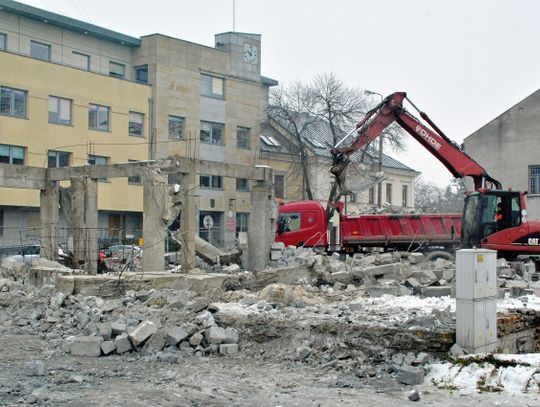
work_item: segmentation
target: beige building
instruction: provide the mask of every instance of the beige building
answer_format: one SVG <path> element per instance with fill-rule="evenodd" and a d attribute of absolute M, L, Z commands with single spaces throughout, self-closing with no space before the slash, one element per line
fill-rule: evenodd
<path fill-rule="evenodd" d="M 274 171 L 274 184 L 276 197 L 289 201 L 307 199 L 301 168 L 298 148 L 295 139 L 278 123 L 271 120 L 263 125 L 261 136 L 261 162 L 272 167 Z M 332 135 L 327 124 L 321 121 L 313 124 L 303 136 L 305 145 L 308 150 L 309 160 L 308 164 L 310 181 L 313 198 L 324 204 L 327 202 L 334 179 L 330 171 L 332 160 L 330 151 L 332 147 Z M 383 153 L 382 170 L 384 174 L 384 178 L 381 184 L 382 201 L 386 207 L 390 206 L 398 211 L 414 211 L 414 182 L 419 173 L 389 156 Z M 360 153 L 352 155 L 352 161 L 347 170 L 347 188 L 354 192 L 347 196 L 347 212 L 355 212 L 377 207 L 377 198 L 378 178 L 373 176 L 378 170 L 378 158 L 365 155 L 362 166 L 353 163 L 359 159 Z"/>
<path fill-rule="evenodd" d="M 265 101 L 260 95 L 278 82 L 261 76 L 261 37 L 257 34 L 229 32 L 216 35 L 213 47 L 156 34 L 136 38 L 10 0 L 0 0 L 0 84 L 2 91 L 2 109 L 0 116 L 0 161 L 15 165 L 75 165 L 125 162 L 131 160 L 155 159 L 176 155 L 208 160 L 253 165 L 258 163 L 260 124 Z M 250 206 L 250 180 L 199 174 L 198 220 L 202 236 L 216 243 L 225 243 L 234 240 L 236 233 L 247 230 Z M 100 237 L 106 237 L 117 230 L 139 235 L 142 224 L 142 192 L 137 179 L 120 179 L 99 184 Z M 0 224 L 2 244 L 15 240 L 19 243 L 20 232 L 38 225 L 38 191 L 18 191 L 0 194 Z M 211 218 L 214 227 L 209 231 L 205 226 L 204 218 Z M 170 182 L 178 182 L 174 174 L 170 174 Z"/>

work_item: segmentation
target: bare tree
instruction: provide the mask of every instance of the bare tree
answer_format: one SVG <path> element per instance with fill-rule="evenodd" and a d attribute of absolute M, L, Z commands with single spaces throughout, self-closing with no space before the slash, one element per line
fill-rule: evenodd
<path fill-rule="evenodd" d="M 268 109 L 269 118 L 275 121 L 277 125 L 283 128 L 291 134 L 295 139 L 299 149 L 300 155 L 300 162 L 304 183 L 304 189 L 309 200 L 313 200 L 313 194 L 309 174 L 309 156 L 307 147 L 304 141 L 304 137 L 307 133 L 312 125 L 317 122 L 318 118 L 312 114 L 315 108 L 315 101 L 312 88 L 297 81 L 287 86 L 280 86 L 272 91 L 270 95 L 270 101 Z"/>
<path fill-rule="evenodd" d="M 425 181 L 421 176 L 415 180 L 415 206 L 420 212 L 429 213 L 437 213 L 460 212 L 463 210 L 464 198 L 464 194 L 466 190 L 464 183 L 462 179 L 452 179 L 446 187 L 438 187 L 434 182 Z"/>

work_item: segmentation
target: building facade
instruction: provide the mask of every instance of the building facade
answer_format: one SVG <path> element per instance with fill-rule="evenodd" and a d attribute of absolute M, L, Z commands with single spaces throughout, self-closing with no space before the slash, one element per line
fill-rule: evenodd
<path fill-rule="evenodd" d="M 0 84 L 2 91 L 2 108 L 0 114 L 0 161 L 15 165 L 22 164 L 38 166 L 100 164 L 162 158 L 177 155 L 191 158 L 250 165 L 258 164 L 260 125 L 264 104 L 260 94 L 278 82 L 261 77 L 261 35 L 232 32 L 217 34 L 212 47 L 158 34 L 135 38 L 84 22 L 9 0 L 0 0 Z M 218 244 L 232 242 L 239 231 L 248 231 L 251 180 L 198 174 L 198 219 L 201 236 Z M 105 234 L 128 229 L 139 235 L 142 227 L 142 190 L 139 179 L 118 179 L 99 183 L 99 223 Z M 39 191 L 18 191 L 0 194 L 0 227 L 3 231 L 3 243 L 18 239 L 22 230 L 32 229 L 39 224 L 38 203 Z M 179 183 L 176 174 L 169 174 L 170 183 Z M 210 230 L 204 220 L 212 219 L 213 226 Z"/>
<path fill-rule="evenodd" d="M 357 164 L 361 155 L 357 153 L 352 155 L 352 161 L 347 170 L 347 187 L 352 193 L 346 197 L 348 213 L 371 211 L 377 207 L 378 188 L 381 184 L 382 200 L 383 205 L 396 211 L 413 211 L 415 198 L 414 191 L 414 181 L 420 173 L 383 153 L 382 170 L 383 174 L 378 174 L 378 159 L 368 155 L 364 156 L 362 164 Z M 272 167 L 274 171 L 274 185 L 276 198 L 292 201 L 308 199 L 305 190 L 305 180 L 302 175 L 299 149 L 294 138 L 278 123 L 271 119 L 262 125 L 261 140 L 261 162 Z M 324 204 L 327 202 L 334 179 L 330 171 L 332 163 L 331 150 L 333 137 L 327 124 L 321 121 L 312 125 L 302 137 L 308 153 L 308 170 L 313 198 Z M 381 183 L 377 181 L 382 178 Z"/>
<path fill-rule="evenodd" d="M 500 181 L 505 189 L 510 187 L 514 190 L 528 191 L 526 198 L 529 219 L 540 219 L 540 159 L 538 153 L 540 146 L 540 139 L 538 139 L 538 129 L 540 125 L 540 89 L 533 93 L 467 137 L 464 141 L 464 148 L 467 153 L 486 169 L 490 176 Z"/>

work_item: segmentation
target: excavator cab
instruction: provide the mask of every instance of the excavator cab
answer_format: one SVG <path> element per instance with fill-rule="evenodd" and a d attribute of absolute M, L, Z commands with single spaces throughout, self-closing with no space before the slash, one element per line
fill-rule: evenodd
<path fill-rule="evenodd" d="M 495 190 L 487 190 L 489 191 L 475 192 L 471 193 L 466 197 L 462 219 L 461 238 L 462 247 L 467 248 L 479 247 L 484 238 L 495 233 L 508 228 L 519 226 L 521 223 L 521 197 L 519 192 Z"/>

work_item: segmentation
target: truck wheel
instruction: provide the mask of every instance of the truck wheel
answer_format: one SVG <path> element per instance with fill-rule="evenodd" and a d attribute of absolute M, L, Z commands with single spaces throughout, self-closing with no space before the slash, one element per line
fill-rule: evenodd
<path fill-rule="evenodd" d="M 444 260 L 454 261 L 454 255 L 448 252 L 444 251 L 440 250 L 442 251 L 435 251 L 426 253 L 425 258 L 426 261 L 433 261 L 439 258 L 446 259 Z"/>

